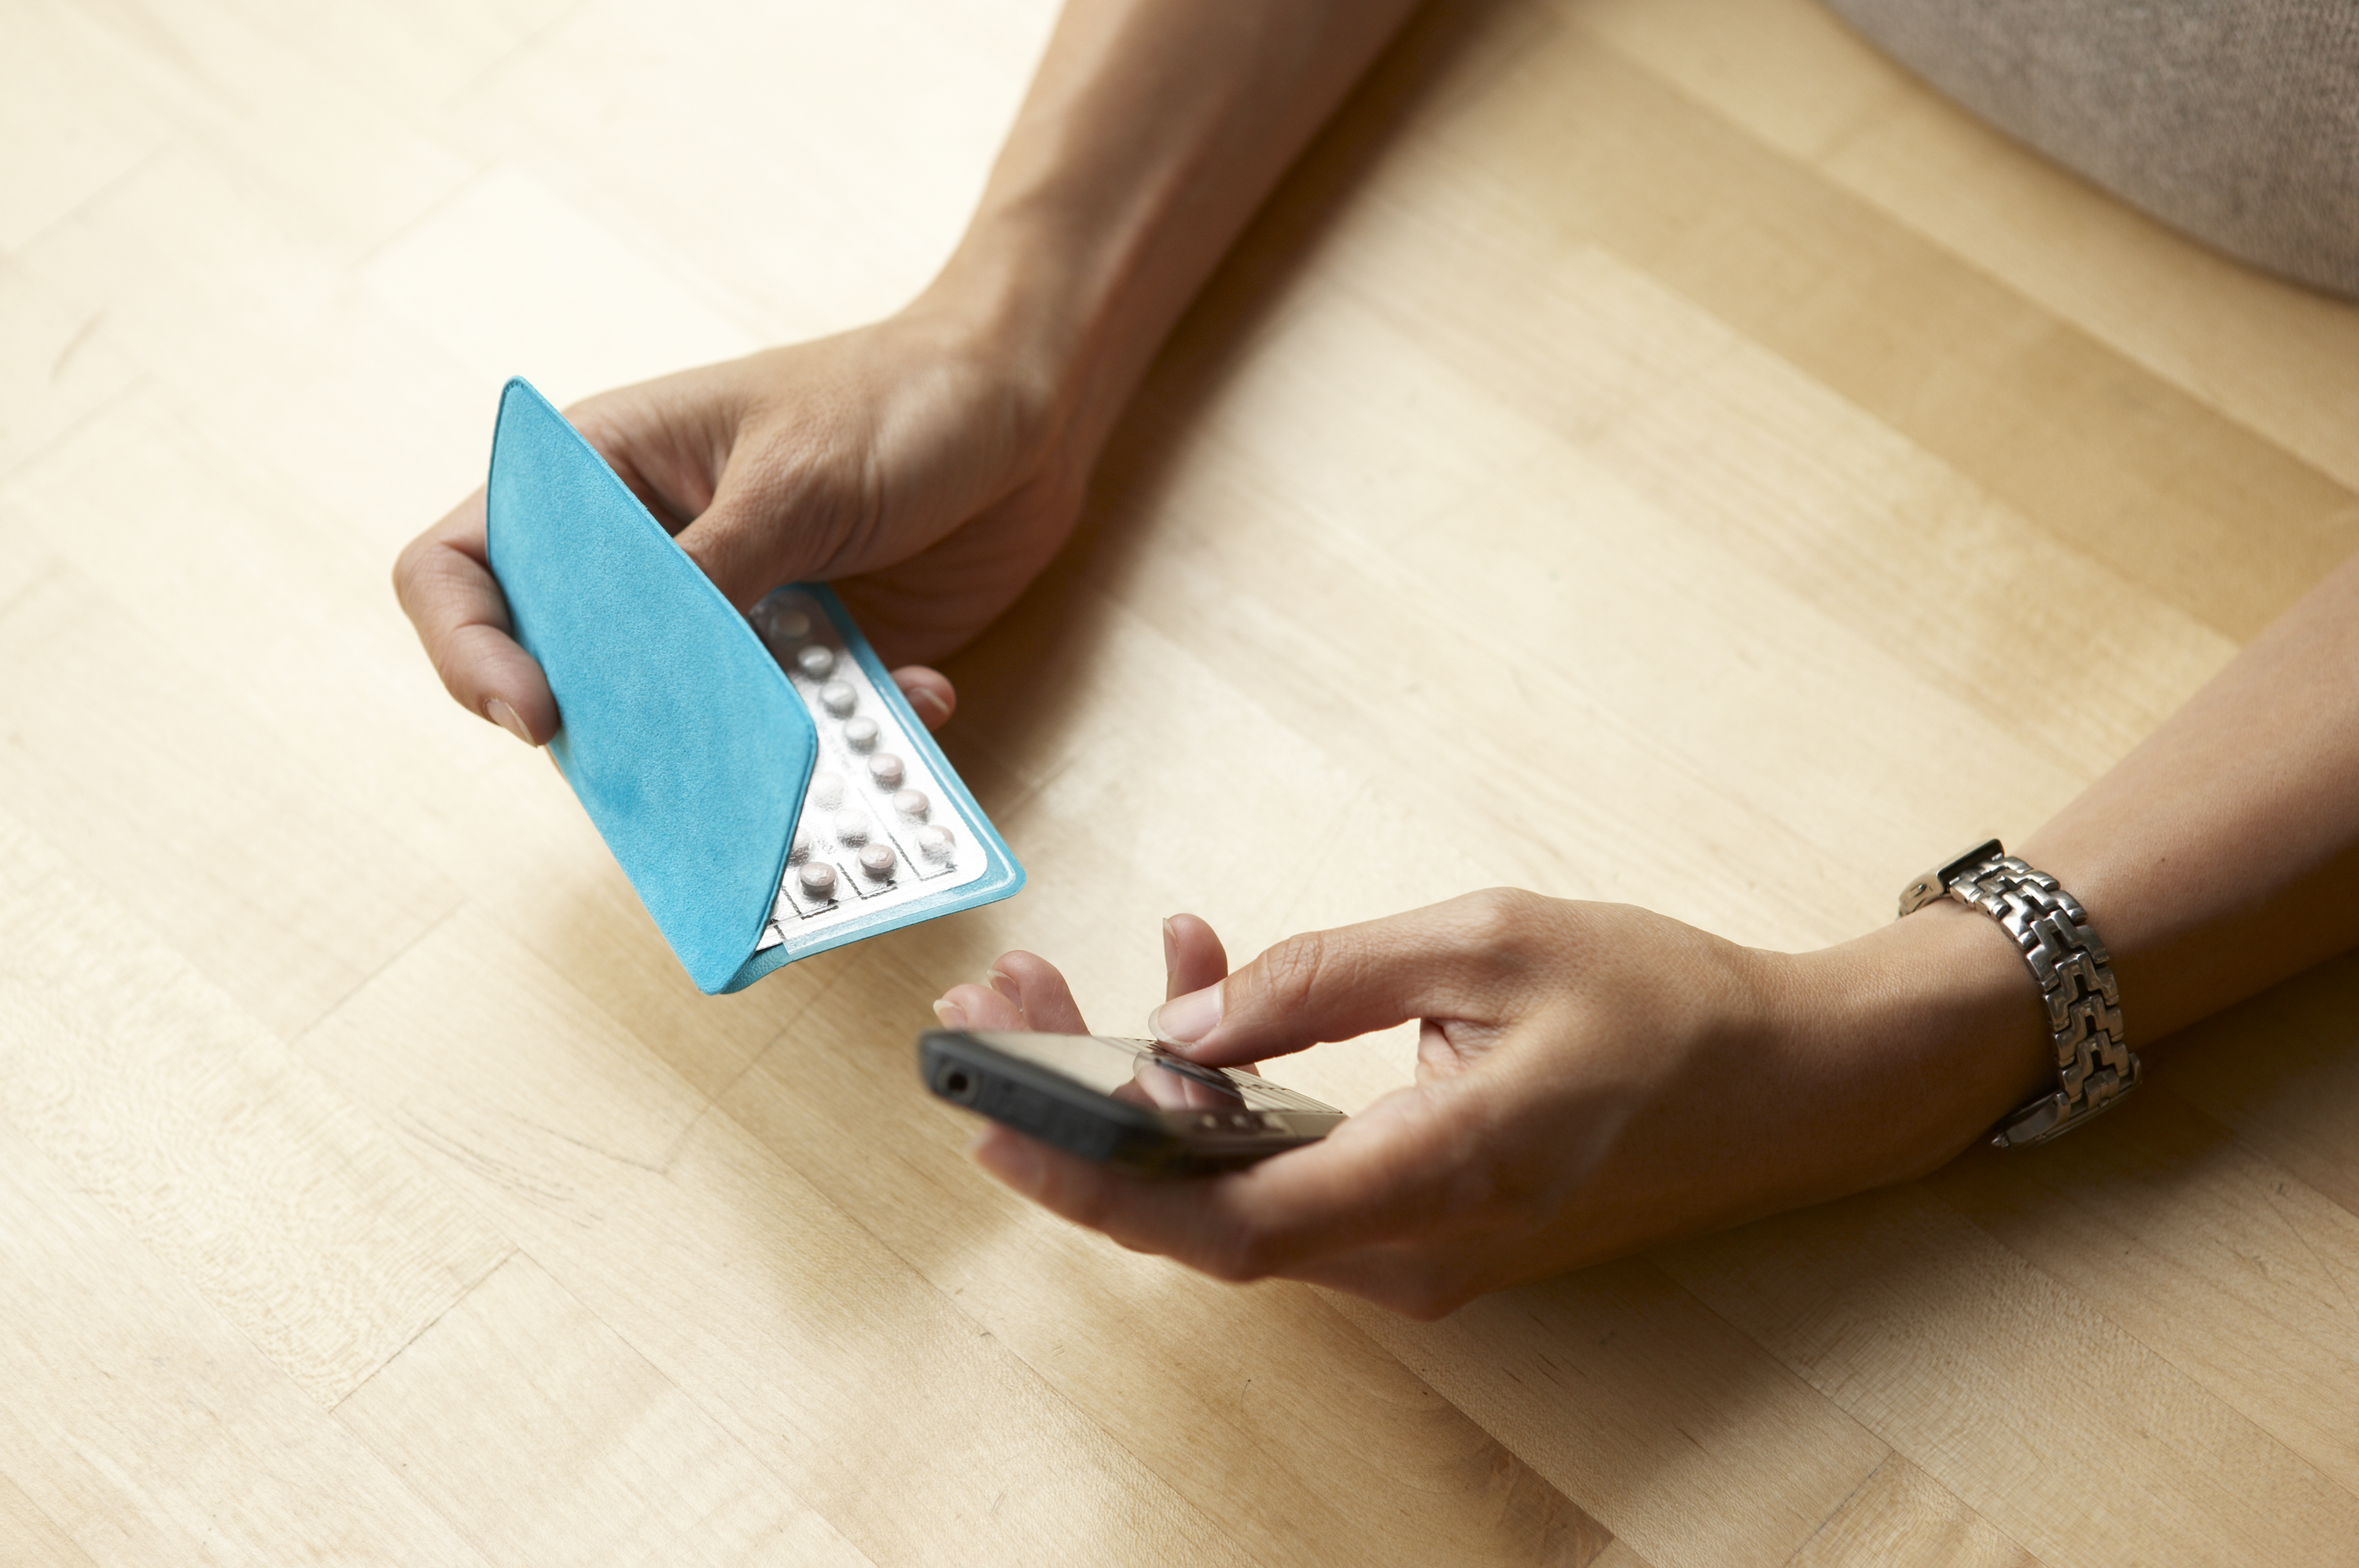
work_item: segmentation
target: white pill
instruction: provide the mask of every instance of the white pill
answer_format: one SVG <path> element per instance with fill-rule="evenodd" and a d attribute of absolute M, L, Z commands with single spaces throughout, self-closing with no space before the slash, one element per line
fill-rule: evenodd
<path fill-rule="evenodd" d="M 906 789 L 898 791 L 892 798 L 892 805 L 898 813 L 908 819 L 923 822 L 929 814 L 930 803 L 925 793 L 914 789 Z"/>
<path fill-rule="evenodd" d="M 822 808 L 834 808 L 842 799 L 843 782 L 842 776 L 831 771 L 821 771 L 811 779 L 809 794 L 812 803 Z"/>
<path fill-rule="evenodd" d="M 879 789 L 897 789 L 904 779 L 904 765 L 897 756 L 888 753 L 878 753 L 869 758 L 867 767 L 873 780 Z"/>
<path fill-rule="evenodd" d="M 838 813 L 833 821 L 833 833 L 838 841 L 846 844 L 858 845 L 865 843 L 870 835 L 871 824 L 866 815 L 859 811 L 847 809 Z"/>
<path fill-rule="evenodd" d="M 815 645 L 803 648 L 796 657 L 797 665 L 805 675 L 814 680 L 824 680 L 834 668 L 834 656 L 832 650 L 823 646 Z"/>
<path fill-rule="evenodd" d="M 916 841 L 919 853 L 929 860 L 940 861 L 950 859 L 954 846 L 954 836 L 948 828 L 933 824 L 919 830 L 916 835 Z"/>
<path fill-rule="evenodd" d="M 788 856 L 788 864 L 800 865 L 809 858 L 811 845 L 809 834 L 799 830 L 793 839 Z"/>
<path fill-rule="evenodd" d="M 849 719 L 842 727 L 842 735 L 847 745 L 856 752 L 866 752 L 875 746 L 879 737 L 879 728 L 875 720 L 864 716 Z"/>
<path fill-rule="evenodd" d="M 832 896 L 837 878 L 834 867 L 825 861 L 810 861 L 799 866 L 798 879 L 804 893 L 816 899 L 825 899 Z"/>
<path fill-rule="evenodd" d="M 857 704 L 858 692 L 848 681 L 835 680 L 828 681 L 821 687 L 819 694 L 821 704 L 830 714 L 841 718 L 851 714 Z"/>
<path fill-rule="evenodd" d="M 859 863 L 864 873 L 873 879 L 882 879 L 890 876 L 896 862 L 895 853 L 890 845 L 881 843 L 870 844 L 862 850 L 859 856 Z"/>
<path fill-rule="evenodd" d="M 792 643 L 799 641 L 809 635 L 810 625 L 809 616 L 802 611 L 789 607 L 776 607 L 769 612 L 766 623 L 768 635 L 775 641 Z"/>

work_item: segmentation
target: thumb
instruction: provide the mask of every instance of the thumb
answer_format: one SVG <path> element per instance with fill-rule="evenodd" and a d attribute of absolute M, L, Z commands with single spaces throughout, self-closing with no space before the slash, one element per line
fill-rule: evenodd
<path fill-rule="evenodd" d="M 1194 1060 L 1215 1065 L 1251 1062 L 1381 1029 L 1414 1018 L 1488 1018 L 1502 1005 L 1501 985 L 1520 933 L 1511 930 L 1516 906 L 1532 895 L 1478 894 L 1379 920 L 1290 937 L 1213 985 L 1168 1001 L 1150 1016 L 1149 1027 L 1159 1040 Z"/>

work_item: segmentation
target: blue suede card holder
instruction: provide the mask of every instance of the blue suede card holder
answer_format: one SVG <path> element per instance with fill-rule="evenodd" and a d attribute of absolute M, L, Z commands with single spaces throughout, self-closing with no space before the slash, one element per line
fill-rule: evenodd
<path fill-rule="evenodd" d="M 503 389 L 486 494 L 490 566 L 506 598 L 516 639 L 547 673 L 561 722 L 548 749 L 693 982 L 707 994 L 735 991 L 793 959 L 1014 894 L 1024 874 L 832 592 L 817 584 L 795 585 L 798 600 L 825 614 L 833 635 L 935 790 L 938 820 L 959 822 L 968 869 L 954 887 L 908 880 L 894 898 L 844 896 L 820 908 L 781 894 L 790 853 L 808 854 L 796 832 L 823 746 L 811 710 L 770 648 L 557 409 L 520 377 Z M 906 877 L 921 864 L 911 855 L 898 862 Z"/>

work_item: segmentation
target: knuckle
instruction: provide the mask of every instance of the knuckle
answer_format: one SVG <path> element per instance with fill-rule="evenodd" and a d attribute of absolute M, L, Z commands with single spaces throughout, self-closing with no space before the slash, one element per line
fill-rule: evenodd
<path fill-rule="evenodd" d="M 1323 931 L 1297 935 L 1266 951 L 1251 967 L 1256 976 L 1255 1001 L 1282 1016 L 1307 1011 L 1318 991 L 1322 976 L 1333 967 L 1336 957 L 1331 934 Z"/>
<path fill-rule="evenodd" d="M 418 554 L 421 541 L 412 539 L 397 554 L 393 561 L 390 575 L 397 595 L 406 605 L 408 600 L 409 585 L 418 570 Z"/>
<path fill-rule="evenodd" d="M 444 558 L 445 543 L 431 533 L 411 539 L 396 556 L 390 576 L 398 601 L 413 619 L 429 607 L 445 592 L 438 570 Z"/>
<path fill-rule="evenodd" d="M 571 402 L 561 410 L 561 415 L 583 438 L 594 446 L 613 439 L 617 432 L 612 410 L 617 393 L 610 391 L 592 395 Z"/>
<path fill-rule="evenodd" d="M 1522 967 L 1541 941 L 1552 901 L 1520 888 L 1495 887 L 1470 894 L 1456 901 L 1454 915 L 1462 944 L 1474 961 L 1486 966 Z"/>
<path fill-rule="evenodd" d="M 1516 888 L 1502 887 L 1484 889 L 1465 896 L 1460 902 L 1460 918 L 1470 937 L 1493 942 L 1515 934 L 1527 917 L 1532 896 Z"/>

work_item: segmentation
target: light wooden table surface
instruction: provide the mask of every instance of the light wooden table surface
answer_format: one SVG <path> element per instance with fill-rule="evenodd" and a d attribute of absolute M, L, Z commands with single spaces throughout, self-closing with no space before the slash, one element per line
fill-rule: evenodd
<path fill-rule="evenodd" d="M 2321 1563 L 2359 1559 L 2359 962 L 2335 963 L 2152 1052 L 2148 1092 L 2051 1152 L 1968 1156 L 1930 1180 L 1483 1301 L 1429 1326 L 1297 1286 L 1218 1287 L 1027 1210 L 964 1163 L 968 1124 L 919 1093 L 909 1042 L 938 991 L 1016 944 L 1065 963 L 1101 1028 L 1133 1029 L 1159 989 L 1158 916 L 1199 909 L 1235 950 L 1494 883 L 1650 905 L 1750 942 L 1799 949 L 1870 928 L 1908 875 L 1983 834 L 2022 834 L 2129 746 L 2359 538 L 2359 311 L 2259 278 L 2172 238 L 1946 107 L 1803 0 L 1520 0 L 1430 18 L 1352 105 L 1182 329 L 1111 453 L 1084 533 L 1007 621 L 951 666 L 965 702 L 944 743 L 1031 870 L 1018 900 L 802 963 L 727 1000 L 694 995 L 553 770 L 442 698 L 386 586 L 396 549 L 480 478 L 499 380 L 522 371 L 558 397 L 869 319 L 917 288 L 952 241 L 1050 22 L 1049 0 L 0 2 L 0 1562 L 82 1563 Z M 1290 1062 L 1287 1081 L 1355 1106 L 1408 1073 L 1398 1033 Z"/>

